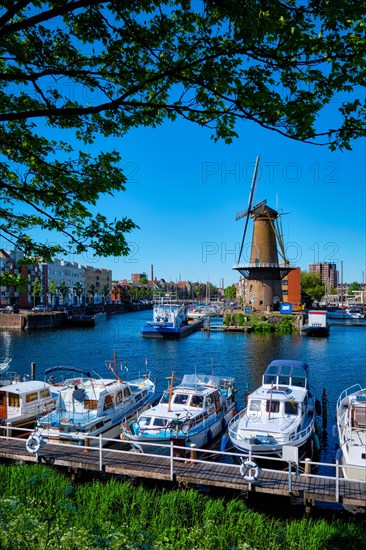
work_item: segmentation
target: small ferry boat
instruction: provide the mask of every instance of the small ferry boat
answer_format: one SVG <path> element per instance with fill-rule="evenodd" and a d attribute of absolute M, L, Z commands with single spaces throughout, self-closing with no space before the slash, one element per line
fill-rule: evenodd
<path fill-rule="evenodd" d="M 301 331 L 302 334 L 308 336 L 321 337 L 325 337 L 329 336 L 330 332 L 330 327 L 327 321 L 327 311 L 319 310 L 308 311 L 308 322 L 302 326 Z"/>
<path fill-rule="evenodd" d="M 120 422 L 130 420 L 147 406 L 153 397 L 155 389 L 155 383 L 151 380 L 150 373 L 130 381 L 123 380 L 117 376 L 113 378 L 94 378 L 87 372 L 80 369 L 67 368 L 76 372 L 80 375 L 64 380 L 60 388 L 55 410 L 41 417 L 37 422 L 36 431 L 46 441 L 55 441 L 67 443 L 75 443 L 79 445 L 98 446 L 98 439 L 91 439 L 92 437 L 102 435 L 106 438 L 114 438 L 120 435 Z M 118 374 L 110 361 L 108 368 Z M 52 373 L 55 369 L 49 369 L 46 374 Z"/>
<path fill-rule="evenodd" d="M 261 456 L 282 458 L 283 446 L 293 446 L 299 449 L 298 458 L 300 459 L 304 456 L 308 442 L 315 431 L 315 404 L 313 395 L 309 392 L 309 367 L 305 362 L 290 360 L 276 360 L 271 362 L 264 373 L 261 386 L 248 396 L 247 407 L 232 419 L 228 427 L 228 436 L 235 449 L 242 453 Z"/>
<path fill-rule="evenodd" d="M 38 418 L 55 408 L 57 392 L 53 390 L 50 384 L 40 381 L 29 381 L 14 381 L 0 387 L 0 423 L 3 425 L 10 425 L 16 427 L 33 427 Z"/>
<path fill-rule="evenodd" d="M 179 338 L 188 336 L 194 331 L 202 328 L 204 320 L 200 319 L 191 323 L 188 319 L 187 305 L 179 302 L 175 294 L 167 293 L 162 296 L 154 296 L 153 317 L 152 321 L 146 323 L 141 332 L 142 337 L 159 338 Z"/>
<path fill-rule="evenodd" d="M 337 401 L 337 410 L 336 414 L 338 434 L 340 447 L 338 454 L 342 467 L 343 474 L 346 479 L 366 481 L 366 387 L 363 388 L 358 384 L 348 388 L 341 393 Z"/>
<path fill-rule="evenodd" d="M 159 454 L 169 452 L 167 447 L 173 439 L 175 445 L 183 447 L 194 444 L 199 448 L 212 444 L 226 429 L 228 422 L 236 413 L 236 404 L 235 397 L 236 391 L 234 378 L 220 378 L 212 375 L 192 374 L 186 374 L 179 385 L 174 386 L 174 372 L 170 378 L 169 387 L 163 394 L 158 404 L 146 409 L 139 417 L 137 421 L 129 425 L 125 423 L 122 426 L 121 438 L 127 440 L 136 448 L 142 452 Z M 149 445 L 141 445 L 141 443 L 149 443 Z"/>

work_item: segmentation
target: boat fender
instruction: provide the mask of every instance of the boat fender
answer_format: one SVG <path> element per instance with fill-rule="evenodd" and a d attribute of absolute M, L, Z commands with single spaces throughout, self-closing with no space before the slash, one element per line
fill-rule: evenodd
<path fill-rule="evenodd" d="M 320 450 L 320 441 L 318 436 L 316 432 L 313 432 L 312 437 L 313 443 L 314 441 L 314 447 L 316 452 L 319 452 Z"/>
<path fill-rule="evenodd" d="M 227 435 L 223 435 L 222 440 L 221 438 L 220 449 L 221 452 L 225 452 L 228 448 L 230 439 L 229 438 Z"/>
<path fill-rule="evenodd" d="M 337 437 L 337 424 L 333 424 L 332 429 L 332 435 L 334 438 Z"/>
<path fill-rule="evenodd" d="M 222 420 L 222 430 L 224 433 L 227 427 L 227 423 L 225 417 L 223 417 Z"/>
<path fill-rule="evenodd" d="M 256 481 L 259 475 L 259 469 L 258 465 L 254 462 L 249 460 L 245 461 L 242 461 L 242 463 L 240 467 L 240 472 L 243 478 L 247 481 Z"/>
<path fill-rule="evenodd" d="M 212 431 L 209 429 L 207 433 L 207 444 L 210 444 L 212 441 Z"/>
<path fill-rule="evenodd" d="M 341 462 L 342 456 L 342 449 L 340 448 L 339 447 L 336 453 L 336 461 Z"/>
<path fill-rule="evenodd" d="M 322 409 L 320 401 L 318 399 L 316 400 L 315 401 L 315 411 L 317 415 L 320 415 L 321 413 L 321 409 Z"/>
<path fill-rule="evenodd" d="M 42 437 L 38 434 L 34 433 L 35 434 L 31 434 L 27 440 L 26 444 L 26 448 L 27 450 L 30 454 L 34 454 L 38 452 L 44 442 Z"/>

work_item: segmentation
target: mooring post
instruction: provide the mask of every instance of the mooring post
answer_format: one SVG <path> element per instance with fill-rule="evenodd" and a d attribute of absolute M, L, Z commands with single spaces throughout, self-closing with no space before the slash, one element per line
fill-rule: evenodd
<path fill-rule="evenodd" d="M 310 475 L 311 473 L 311 459 L 309 458 L 305 458 L 305 475 Z"/>
<path fill-rule="evenodd" d="M 31 362 L 31 380 L 33 381 L 35 380 L 36 364 L 35 362 Z"/>
<path fill-rule="evenodd" d="M 172 482 L 174 478 L 173 461 L 173 441 L 171 438 L 170 445 L 170 479 Z"/>
<path fill-rule="evenodd" d="M 9 421 L 7 421 L 6 426 L 6 438 L 10 438 L 12 434 L 12 430 L 11 429 L 12 423 Z"/>
<path fill-rule="evenodd" d="M 196 459 L 197 452 L 196 449 L 196 444 L 192 443 L 190 445 L 190 461 L 193 463 Z"/>
<path fill-rule="evenodd" d="M 324 431 L 327 427 L 327 395 L 325 387 L 323 390 L 322 399 L 322 413 L 323 427 Z"/>
<path fill-rule="evenodd" d="M 102 434 L 99 434 L 99 468 L 101 472 L 103 468 L 102 445 Z"/>

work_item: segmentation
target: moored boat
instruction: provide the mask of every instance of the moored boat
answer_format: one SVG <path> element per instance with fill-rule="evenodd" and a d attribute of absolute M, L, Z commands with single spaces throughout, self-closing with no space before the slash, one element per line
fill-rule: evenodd
<path fill-rule="evenodd" d="M 10 368 L 10 364 L 12 360 L 10 357 L 6 357 L 0 360 L 0 376 L 1 376 L 6 373 L 9 369 Z"/>
<path fill-rule="evenodd" d="M 122 424 L 121 438 L 127 440 L 141 451 L 148 453 L 167 453 L 171 441 L 173 440 L 175 444 L 184 447 L 194 443 L 199 448 L 212 444 L 226 429 L 228 422 L 236 413 L 235 388 L 235 378 L 222 378 L 211 375 L 195 374 L 188 374 L 184 375 L 181 383 L 175 386 L 173 384 L 175 378 L 173 372 L 168 389 L 163 394 L 159 403 L 145 410 L 133 424 Z M 150 445 L 140 445 L 146 442 Z"/>
<path fill-rule="evenodd" d="M 191 322 L 188 319 L 187 305 L 177 301 L 176 296 L 166 292 L 163 296 L 154 296 L 153 319 L 145 324 L 141 331 L 142 337 L 157 338 L 178 338 L 185 337 L 202 328 L 203 326 L 203 319 Z"/>
<path fill-rule="evenodd" d="M 37 434 L 42 436 L 43 440 L 94 446 L 98 445 L 98 439 L 92 439 L 100 435 L 106 438 L 115 438 L 119 436 L 121 422 L 130 420 L 147 406 L 153 397 L 155 389 L 155 384 L 148 373 L 138 378 L 129 381 L 123 380 L 117 376 L 113 378 L 96 378 L 91 376 L 89 372 L 78 369 L 67 369 L 71 371 L 74 370 L 80 375 L 64 380 L 60 388 L 55 410 L 39 419 L 36 426 Z M 116 373 L 110 361 L 107 366 L 112 371 Z M 49 369 L 48 374 L 55 369 Z"/>
<path fill-rule="evenodd" d="M 50 384 L 40 381 L 15 381 L 0 387 L 0 424 L 16 427 L 34 427 L 36 419 L 55 408 L 57 391 L 56 393 Z"/>
<path fill-rule="evenodd" d="M 304 361 L 284 360 L 276 360 L 271 362 L 264 373 L 261 386 L 249 395 L 246 408 L 232 419 L 228 427 L 228 433 L 231 443 L 238 452 L 260 456 L 282 458 L 284 446 L 298 447 L 298 458 L 300 459 L 304 456 L 308 442 L 315 431 L 315 403 L 313 395 L 309 392 L 309 367 Z"/>
<path fill-rule="evenodd" d="M 338 456 L 342 465 L 343 474 L 346 479 L 366 481 L 366 387 L 363 388 L 358 384 L 348 388 L 341 393 L 337 401 L 337 409 L 336 413 L 338 434 L 340 447 Z"/>

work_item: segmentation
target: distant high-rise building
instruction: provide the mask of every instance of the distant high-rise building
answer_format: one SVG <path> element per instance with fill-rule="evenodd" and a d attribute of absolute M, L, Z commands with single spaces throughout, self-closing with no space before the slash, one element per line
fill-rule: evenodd
<path fill-rule="evenodd" d="M 331 283 L 332 287 L 337 288 L 339 280 L 338 274 L 337 267 L 335 263 L 318 263 L 314 264 L 309 264 L 309 273 L 316 273 L 320 275 L 324 285 Z"/>

